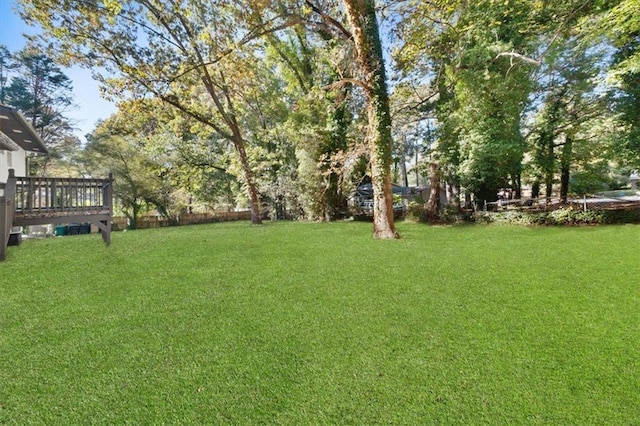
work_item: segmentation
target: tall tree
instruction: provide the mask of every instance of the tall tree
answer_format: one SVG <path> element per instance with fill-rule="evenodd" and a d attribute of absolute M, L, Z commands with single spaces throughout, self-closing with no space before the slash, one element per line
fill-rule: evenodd
<path fill-rule="evenodd" d="M 640 168 L 640 12 L 640 0 L 623 0 L 601 17 L 600 30 L 604 30 L 615 50 L 609 71 L 610 93 L 611 104 L 614 110 L 619 113 L 622 130 L 618 143 L 618 149 L 622 154 L 622 161 L 631 167 L 636 169 Z"/>
<path fill-rule="evenodd" d="M 12 67 L 12 57 L 11 53 L 5 45 L 0 45 L 0 103 L 5 103 L 5 90 L 8 83 L 9 77 L 9 72 Z"/>
<path fill-rule="evenodd" d="M 579 137 L 586 122 L 598 116 L 603 117 L 608 114 L 601 96 L 595 90 L 597 82 L 596 78 L 600 70 L 598 64 L 603 62 L 603 51 L 592 46 L 588 47 L 573 35 L 559 40 L 553 48 L 554 52 L 548 56 L 540 74 L 538 91 L 540 108 L 531 133 L 534 142 L 532 162 L 536 171 L 532 180 L 534 185 L 544 184 L 546 199 L 551 199 L 556 176 L 560 174 L 560 199 L 566 202 L 569 191 L 570 174 L 574 163 L 573 153 L 578 144 L 588 142 Z"/>
<path fill-rule="evenodd" d="M 374 197 L 373 228 L 374 237 L 382 239 L 391 239 L 399 237 L 394 224 L 393 201 L 391 186 L 391 173 L 393 142 L 391 128 L 391 117 L 385 67 L 380 33 L 374 0 L 342 0 L 348 23 L 348 28 L 339 22 L 341 21 L 309 0 L 305 2 L 322 18 L 322 22 L 343 37 L 352 42 L 355 50 L 355 77 L 348 80 L 348 84 L 356 84 L 364 91 L 366 98 L 367 134 L 367 153 L 369 157 Z"/>
<path fill-rule="evenodd" d="M 261 4 L 251 2 L 247 4 L 224 0 L 212 1 L 191 0 L 168 3 L 160 0 L 87 2 L 78 0 L 21 0 L 22 15 L 28 22 L 37 22 L 43 27 L 46 36 L 53 38 L 56 51 L 61 52 L 65 59 L 107 72 L 96 73 L 96 77 L 113 96 L 147 96 L 151 94 L 203 124 L 210 127 L 221 137 L 231 142 L 235 148 L 243 174 L 243 180 L 250 203 L 253 223 L 261 223 L 259 194 L 247 152 L 246 130 L 238 114 L 246 89 L 255 90 L 251 76 L 252 70 L 259 66 L 261 53 L 260 36 L 291 25 L 289 13 L 276 11 L 265 16 L 260 15 Z"/>
<path fill-rule="evenodd" d="M 93 132 L 87 136 L 88 141 L 79 158 L 89 175 L 103 175 L 113 172 L 117 178 L 114 187 L 114 193 L 132 229 L 137 227 L 138 216 L 145 209 L 153 209 L 161 216 L 171 221 L 175 220 L 178 214 L 192 203 L 187 200 L 203 193 L 197 190 L 197 185 L 203 183 L 198 179 L 207 180 L 213 176 L 203 172 L 210 171 L 211 164 L 196 163 L 194 156 L 185 155 L 181 141 L 196 136 L 181 129 L 177 122 L 181 117 L 172 117 L 173 110 L 162 104 L 157 100 L 148 99 L 143 101 L 119 103 L 117 112 L 99 124 Z M 179 136 L 175 130 L 183 131 Z M 192 146 L 187 141 L 184 145 Z"/>
<path fill-rule="evenodd" d="M 21 111 L 28 120 L 32 127 L 37 131 L 49 150 L 49 155 L 35 159 L 31 164 L 36 170 L 31 171 L 40 174 L 45 174 L 53 161 L 60 164 L 69 158 L 79 146 L 79 139 L 73 135 L 73 127 L 66 114 L 73 105 L 71 80 L 51 58 L 41 53 L 34 47 L 28 47 L 8 57 L 8 50 L 0 51 L 0 88 L 1 96 L 0 101 L 15 107 Z"/>
<path fill-rule="evenodd" d="M 282 129 L 294 145 L 297 165 L 296 176 L 300 214 L 310 219 L 331 220 L 344 217 L 347 213 L 347 201 L 345 195 L 347 177 L 349 172 L 345 170 L 345 162 L 341 155 L 349 150 L 354 113 L 353 85 L 347 85 L 328 91 L 322 88 L 340 78 L 341 64 L 334 59 L 340 56 L 341 44 L 333 41 L 326 42 L 317 33 L 298 26 L 277 37 L 269 37 L 269 57 L 280 64 L 278 69 L 283 79 L 283 90 L 281 98 L 291 105 Z"/>
<path fill-rule="evenodd" d="M 537 70 L 544 58 L 550 54 L 552 46 L 583 16 L 595 10 L 600 2 L 586 2 L 582 0 L 572 0 L 564 2 L 536 2 L 525 0 L 509 0 L 505 1 L 485 0 L 470 2 L 458 0 L 437 0 L 428 2 L 411 1 L 400 3 L 399 12 L 403 18 L 397 30 L 401 40 L 398 52 L 399 63 L 406 76 L 424 84 L 425 80 L 430 81 L 439 94 L 436 104 L 439 140 L 438 147 L 440 157 L 446 162 L 444 177 L 456 186 L 458 181 L 474 194 L 478 202 L 496 200 L 498 188 L 508 187 L 519 193 L 522 160 L 526 146 L 521 130 L 523 116 L 536 82 Z"/>
<path fill-rule="evenodd" d="M 394 223 L 393 200 L 391 181 L 391 169 L 393 142 L 391 130 L 391 118 L 387 85 L 382 46 L 376 13 L 374 0 L 343 0 L 350 25 L 357 54 L 357 59 L 364 89 L 367 97 L 368 140 L 374 201 L 374 237 L 384 239 L 392 239 L 398 236 Z"/>

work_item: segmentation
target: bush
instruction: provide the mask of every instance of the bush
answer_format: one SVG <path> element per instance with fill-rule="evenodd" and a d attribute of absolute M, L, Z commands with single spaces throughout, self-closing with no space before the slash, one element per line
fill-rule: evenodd
<path fill-rule="evenodd" d="M 586 211 L 575 209 L 570 207 L 548 212 L 539 212 L 533 213 L 516 211 L 498 212 L 500 213 L 477 212 L 474 216 L 475 223 L 496 224 L 504 224 L 526 226 L 560 226 L 632 223 L 640 223 L 640 209 L 626 210 L 590 210 Z"/>
<path fill-rule="evenodd" d="M 427 222 L 426 213 L 424 203 L 417 201 L 412 201 L 408 204 L 406 212 L 405 220 L 411 222 Z"/>
<path fill-rule="evenodd" d="M 629 210 L 607 210 L 601 212 L 602 216 L 603 223 L 611 224 L 622 223 L 640 223 L 640 209 L 631 209 Z"/>
<path fill-rule="evenodd" d="M 549 213 L 547 221 L 549 225 L 589 225 L 602 223 L 602 215 L 597 211 L 591 211 L 575 210 L 571 208 L 561 209 Z"/>
<path fill-rule="evenodd" d="M 453 206 L 446 206 L 436 215 L 431 215 L 426 212 L 424 203 L 417 201 L 413 201 L 408 204 L 405 220 L 412 222 L 444 224 L 453 224 L 473 221 L 472 217 L 466 215 L 457 208 Z"/>

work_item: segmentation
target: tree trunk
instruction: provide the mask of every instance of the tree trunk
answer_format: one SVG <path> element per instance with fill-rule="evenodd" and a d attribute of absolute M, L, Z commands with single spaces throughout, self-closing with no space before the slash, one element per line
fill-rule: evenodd
<path fill-rule="evenodd" d="M 532 199 L 536 199 L 539 198 L 540 192 L 540 182 L 536 180 L 532 185 L 531 192 L 531 197 Z"/>
<path fill-rule="evenodd" d="M 563 146 L 561 156 L 561 179 L 560 197 L 562 203 L 566 203 L 568 198 L 568 193 L 570 174 L 570 167 L 572 159 L 572 140 L 570 136 L 567 136 L 565 143 Z"/>
<path fill-rule="evenodd" d="M 552 136 L 549 136 L 546 142 L 546 153 L 545 176 L 545 193 L 547 204 L 551 202 L 553 187 L 554 171 L 555 173 L 554 167 L 555 163 L 554 158 L 554 144 Z"/>
<path fill-rule="evenodd" d="M 357 54 L 357 62 L 362 75 L 365 92 L 367 96 L 368 138 L 372 182 L 374 201 L 373 221 L 374 225 L 374 237 L 382 239 L 392 239 L 398 237 L 394 222 L 391 174 L 392 150 L 391 119 L 382 50 L 374 0 L 343 0 L 350 25 Z"/>
<path fill-rule="evenodd" d="M 244 182 L 246 186 L 250 201 L 251 219 L 251 224 L 262 224 L 261 217 L 259 196 L 253 172 L 250 166 L 246 152 L 242 136 L 238 127 L 236 126 L 233 130 L 233 143 L 239 158 L 244 177 Z"/>
<path fill-rule="evenodd" d="M 400 168 L 400 172 L 402 180 L 404 186 L 407 187 L 409 186 L 408 179 L 407 169 L 406 164 L 406 159 L 403 152 L 403 156 L 400 160 L 400 165 L 399 163 Z"/>
<path fill-rule="evenodd" d="M 513 182 L 515 194 L 515 199 L 519 201 L 522 197 L 522 188 L 521 177 L 521 173 L 518 173 L 514 175 Z"/>
<path fill-rule="evenodd" d="M 134 201 L 131 207 L 132 211 L 129 215 L 125 214 L 128 218 L 128 222 L 127 227 L 130 230 L 136 230 L 138 227 L 138 221 L 139 213 L 142 207 L 137 201 Z"/>
<path fill-rule="evenodd" d="M 474 194 L 478 203 L 478 208 L 483 210 L 485 203 L 492 203 L 498 201 L 498 188 L 491 187 L 486 185 L 482 185 Z"/>
<path fill-rule="evenodd" d="M 440 208 L 440 179 L 438 167 L 436 162 L 432 161 L 430 164 L 430 192 L 429 197 L 426 208 L 427 215 L 434 218 L 438 215 Z"/>

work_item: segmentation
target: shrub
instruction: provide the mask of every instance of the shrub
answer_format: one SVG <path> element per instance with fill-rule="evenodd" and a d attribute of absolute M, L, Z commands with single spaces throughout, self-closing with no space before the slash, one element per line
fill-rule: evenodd
<path fill-rule="evenodd" d="M 405 220 L 412 222 L 425 222 L 427 221 L 425 208 L 424 203 L 417 201 L 411 201 L 407 207 L 406 215 L 405 216 Z"/>
<path fill-rule="evenodd" d="M 510 211 L 494 213 L 482 212 L 477 212 L 474 216 L 475 223 L 496 224 L 505 224 L 525 226 L 560 226 L 609 224 L 632 223 L 640 223 L 640 209 L 624 210 L 592 210 L 584 211 L 569 207 L 549 212 L 533 212 Z"/>
<path fill-rule="evenodd" d="M 609 210 L 601 211 L 602 217 L 602 223 L 612 224 L 621 223 L 640 223 L 640 209 L 630 209 L 628 210 Z"/>

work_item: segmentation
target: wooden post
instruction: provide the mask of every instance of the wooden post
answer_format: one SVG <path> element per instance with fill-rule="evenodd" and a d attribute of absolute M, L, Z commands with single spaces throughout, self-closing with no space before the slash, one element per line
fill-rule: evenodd
<path fill-rule="evenodd" d="M 57 190 L 57 181 L 54 177 L 51 181 L 50 206 L 49 204 L 51 211 L 55 211 L 57 206 L 57 194 L 56 196 Z"/>
<path fill-rule="evenodd" d="M 9 204 L 6 200 L 6 196 L 1 196 L 0 199 L 0 261 L 5 260 L 6 258 L 6 253 L 11 226 L 8 222 L 8 214 Z"/>
<path fill-rule="evenodd" d="M 15 207 L 14 204 L 16 181 L 14 169 L 8 169 L 9 174 L 7 182 L 4 186 L 4 196 L 0 198 L 0 261 L 5 260 L 6 258 L 6 251 L 13 224 L 14 211 Z"/>
<path fill-rule="evenodd" d="M 106 207 L 108 211 L 108 219 L 102 222 L 101 232 L 103 240 L 107 246 L 110 245 L 111 224 L 111 220 L 113 213 L 113 174 L 110 172 L 108 180 L 103 190 L 103 203 Z"/>

